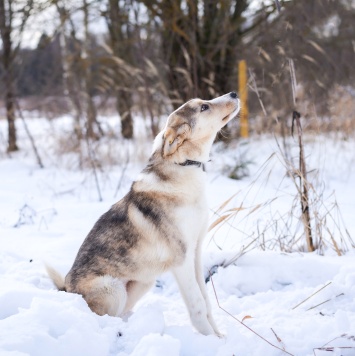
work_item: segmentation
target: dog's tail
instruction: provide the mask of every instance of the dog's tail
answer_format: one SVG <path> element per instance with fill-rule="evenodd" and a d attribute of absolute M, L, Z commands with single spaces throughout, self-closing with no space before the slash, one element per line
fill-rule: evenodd
<path fill-rule="evenodd" d="M 64 279 L 60 273 L 50 266 L 46 264 L 45 266 L 48 274 L 59 291 L 66 291 Z"/>

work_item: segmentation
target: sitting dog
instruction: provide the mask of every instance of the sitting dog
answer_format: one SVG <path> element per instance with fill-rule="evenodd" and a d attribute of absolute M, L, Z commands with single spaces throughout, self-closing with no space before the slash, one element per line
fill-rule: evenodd
<path fill-rule="evenodd" d="M 54 269 L 47 267 L 48 273 L 59 290 L 81 294 L 93 311 L 100 315 L 121 316 L 130 311 L 138 300 L 153 286 L 158 275 L 169 270 L 173 272 L 188 310 L 192 323 L 199 332 L 205 335 L 215 334 L 221 336 L 212 316 L 210 304 L 206 290 L 201 259 L 201 248 L 208 224 L 208 208 L 206 200 L 204 162 L 208 161 L 211 147 L 218 131 L 238 114 L 240 106 L 236 93 L 232 92 L 209 101 L 195 99 L 188 101 L 169 116 L 164 130 L 158 134 L 154 141 L 152 154 L 147 165 L 124 198 L 112 206 L 110 210 L 100 217 L 82 244 L 71 269 L 64 280 Z"/>

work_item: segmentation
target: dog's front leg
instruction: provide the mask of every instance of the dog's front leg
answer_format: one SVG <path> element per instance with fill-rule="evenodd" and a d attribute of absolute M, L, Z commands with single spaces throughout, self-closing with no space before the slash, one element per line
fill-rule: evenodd
<path fill-rule="evenodd" d="M 192 323 L 200 333 L 206 335 L 215 334 L 215 333 L 208 319 L 208 307 L 202 294 L 198 281 L 196 280 L 194 254 L 192 252 L 187 255 L 183 264 L 173 270 L 174 275 L 178 283 L 181 293 L 189 312 Z"/>
<path fill-rule="evenodd" d="M 195 264 L 195 270 L 196 278 L 202 294 L 205 300 L 206 305 L 207 309 L 207 316 L 208 320 L 217 336 L 222 337 L 223 335 L 224 334 L 220 333 L 214 320 L 212 315 L 211 306 L 206 288 L 205 279 L 203 273 L 202 257 L 201 252 L 202 243 L 202 239 L 200 239 L 198 243 L 198 245 L 196 249 Z"/>

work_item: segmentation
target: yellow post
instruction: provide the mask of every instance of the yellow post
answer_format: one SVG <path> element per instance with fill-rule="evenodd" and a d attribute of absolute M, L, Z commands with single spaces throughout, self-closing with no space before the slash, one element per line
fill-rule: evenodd
<path fill-rule="evenodd" d="M 240 117 L 240 119 L 241 137 L 246 138 L 248 138 L 249 134 L 248 115 L 248 106 L 247 101 L 248 97 L 247 78 L 247 68 L 246 61 L 244 60 L 240 60 L 242 61 L 239 61 L 238 71 L 239 81 L 239 96 L 241 104 Z"/>

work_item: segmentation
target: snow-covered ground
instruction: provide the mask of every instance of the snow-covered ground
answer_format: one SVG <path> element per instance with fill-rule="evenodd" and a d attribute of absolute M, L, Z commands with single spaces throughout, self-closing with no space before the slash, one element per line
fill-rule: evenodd
<path fill-rule="evenodd" d="M 62 119 L 50 124 L 46 121 L 33 119 L 28 121 L 46 168 L 39 169 L 22 127 L 18 122 L 21 151 L 10 158 L 4 154 L 5 121 L 0 124 L 0 355 L 170 355 L 284 355 L 283 349 L 294 355 L 355 355 L 355 253 L 347 234 L 355 238 L 355 142 L 326 137 L 307 137 L 306 146 L 309 176 L 317 193 L 311 194 L 320 215 L 326 216 L 329 232 L 323 232 L 324 256 L 315 253 L 302 253 L 302 227 L 295 217 L 299 216 L 298 205 L 293 207 L 296 190 L 291 177 L 287 175 L 277 144 L 273 138 L 251 138 L 247 144 L 237 144 L 226 152 L 217 147 L 213 151 L 213 161 L 208 164 L 208 195 L 211 212 L 211 223 L 220 217 L 231 212 L 235 213 L 225 224 L 216 226 L 207 236 L 204 254 L 206 278 L 210 269 L 216 272 L 207 285 L 216 321 L 225 337 L 203 336 L 194 331 L 174 280 L 170 274 L 160 276 L 155 286 L 136 306 L 133 314 L 126 320 L 93 314 L 80 295 L 56 291 L 45 272 L 43 262 L 47 262 L 64 274 L 70 269 L 78 249 L 86 235 L 99 216 L 128 191 L 130 184 L 144 165 L 143 157 L 149 154 L 149 144 L 139 139 L 130 144 L 119 142 L 101 143 L 100 151 L 118 159 L 115 165 L 104 164 L 97 170 L 102 198 L 99 202 L 94 174 L 88 164 L 82 169 L 77 168 L 78 156 L 73 154 L 58 155 L 57 141 L 61 138 L 61 145 L 66 146 L 65 136 L 70 130 L 70 120 Z M 238 181 L 229 179 L 222 172 L 241 158 L 248 163 L 249 176 Z M 281 252 L 287 250 L 293 234 L 301 239 L 292 247 L 293 253 Z M 337 255 L 332 238 L 337 242 L 337 246 L 348 251 L 341 256 Z M 131 158 L 122 178 L 125 156 L 129 150 Z M 235 194 L 234 198 L 219 211 L 220 205 Z M 297 151 L 290 145 L 291 157 Z"/>

